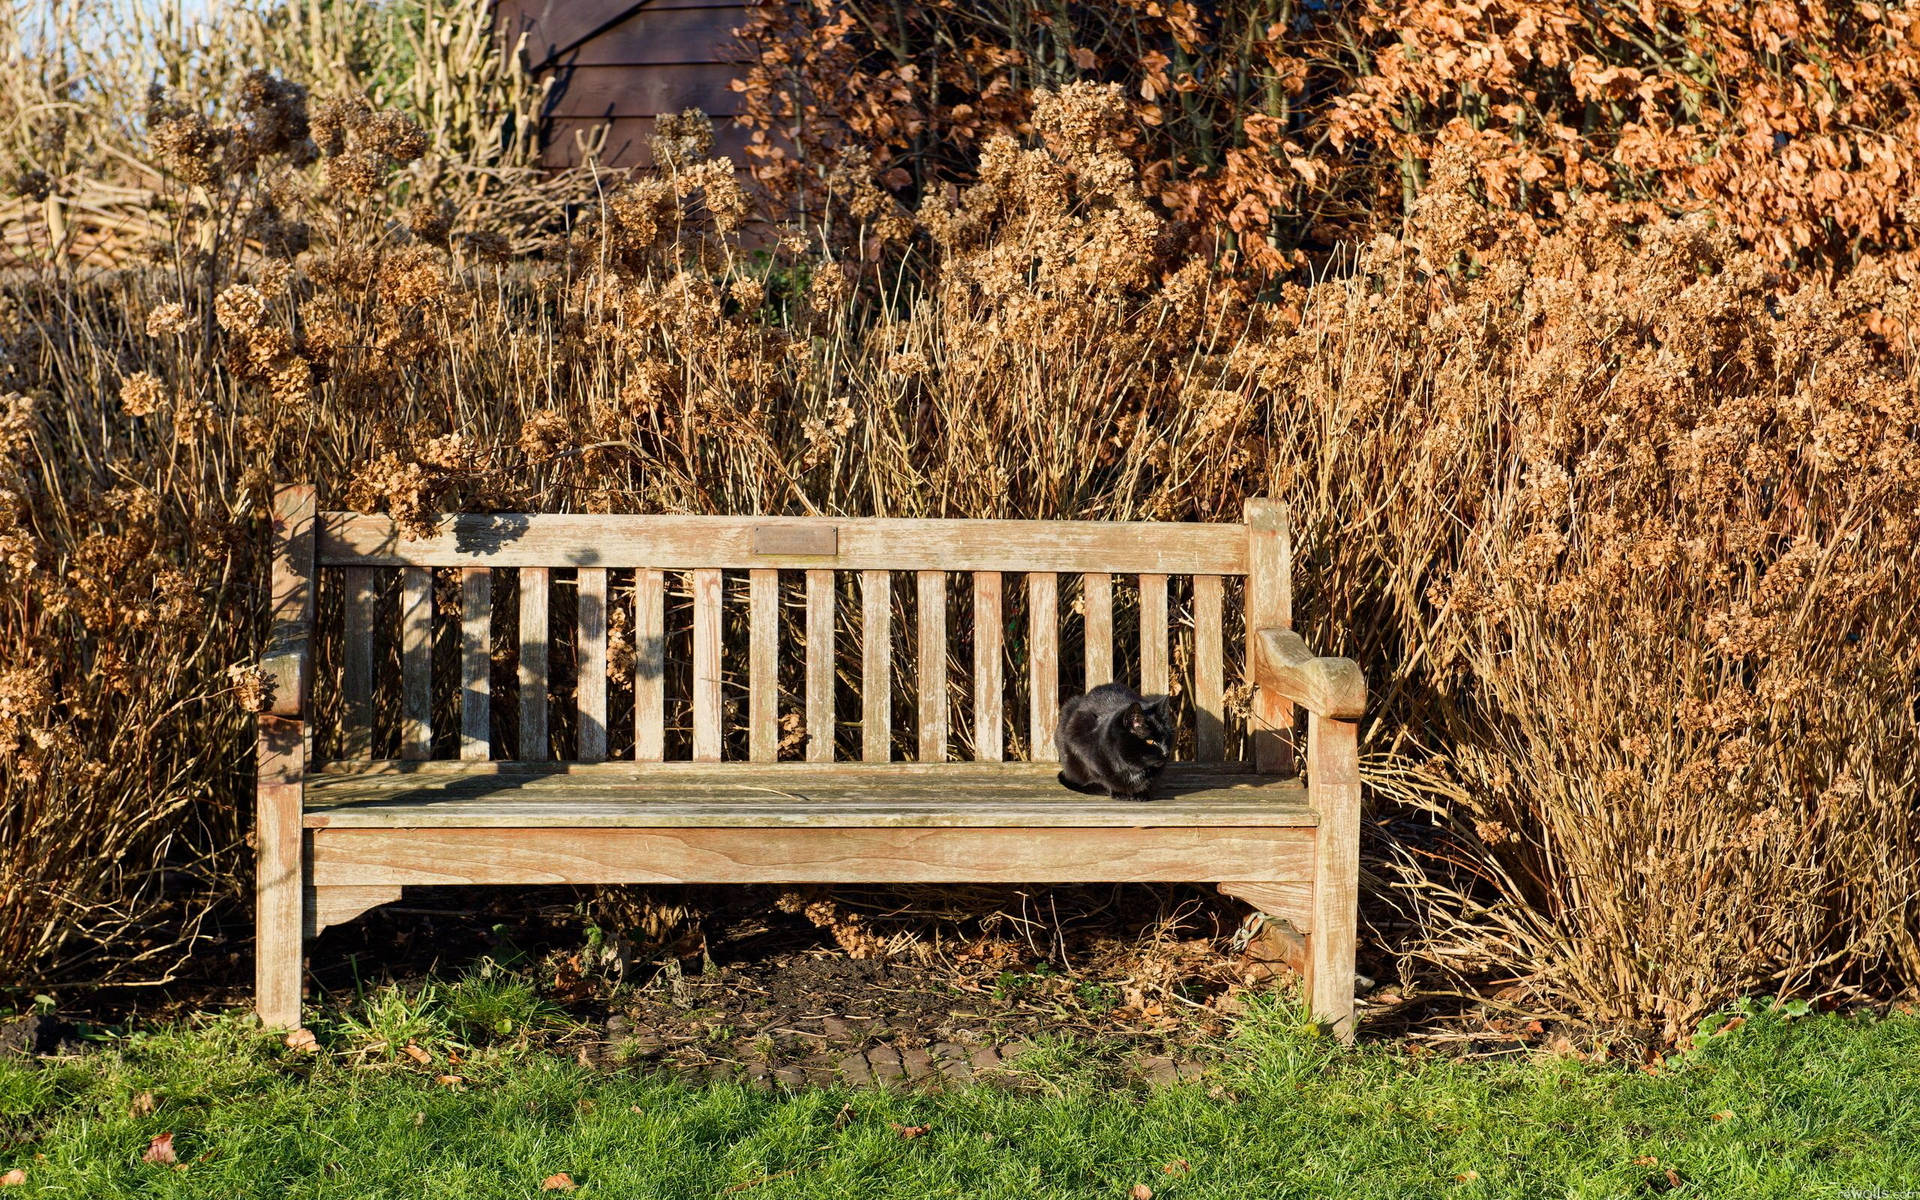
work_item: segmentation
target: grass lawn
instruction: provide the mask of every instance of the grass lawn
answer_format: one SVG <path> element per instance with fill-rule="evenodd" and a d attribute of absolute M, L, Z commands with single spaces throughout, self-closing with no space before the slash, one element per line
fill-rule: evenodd
<path fill-rule="evenodd" d="M 470 981 L 421 993 L 381 992 L 319 1030 L 320 1049 L 303 1053 L 229 1015 L 109 1040 L 103 1049 L 65 1059 L 0 1059 L 0 1173 L 25 1172 L 4 1197 L 540 1197 L 544 1181 L 564 1172 L 578 1197 L 1130 1197 L 1194 1198 L 1307 1197 L 1845 1197 L 1886 1200 L 1920 1190 L 1920 1017 L 1797 1015 L 1762 1005 L 1656 1071 L 1548 1057 L 1458 1061 L 1383 1047 L 1342 1048 L 1301 1028 L 1281 1003 L 1256 1004 L 1207 1078 L 1158 1089 L 1120 1086 L 1098 1053 L 1066 1041 L 1034 1050 L 1009 1084 L 922 1095 L 848 1088 L 796 1093 L 690 1083 L 658 1072 L 579 1067 L 530 988 Z M 142 1161 L 160 1133 L 171 1133 L 176 1166 Z"/>

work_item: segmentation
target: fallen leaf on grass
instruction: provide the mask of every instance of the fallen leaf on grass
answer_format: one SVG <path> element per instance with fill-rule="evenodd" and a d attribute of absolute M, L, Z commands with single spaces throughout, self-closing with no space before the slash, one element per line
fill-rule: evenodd
<path fill-rule="evenodd" d="M 1476 1181 L 1480 1178 L 1478 1172 L 1472 1169 L 1455 1175 L 1456 1181 L 1463 1182 L 1467 1182 Z"/>
<path fill-rule="evenodd" d="M 1743 1027 L 1747 1020 L 1746 1016 L 1734 1016 L 1725 1022 L 1717 1032 L 1724 1033 L 1731 1032 Z"/>
<path fill-rule="evenodd" d="M 450 1088 L 459 1088 L 464 1082 L 464 1077 L 457 1075 L 443 1074 L 436 1077 L 436 1082 Z"/>
<path fill-rule="evenodd" d="M 1150 1187 L 1143 1183 L 1134 1185 L 1129 1192 L 1130 1200 L 1152 1200 L 1154 1193 Z"/>
<path fill-rule="evenodd" d="M 550 1176 L 543 1180 L 540 1186 L 543 1191 L 570 1191 L 575 1190 L 577 1186 L 567 1173 L 562 1172 Z"/>
<path fill-rule="evenodd" d="M 431 1054 L 416 1044 L 410 1042 L 403 1048 L 405 1053 L 417 1063 L 424 1065 L 432 1062 Z"/>
<path fill-rule="evenodd" d="M 888 1122 L 889 1126 L 903 1139 L 914 1139 L 930 1131 L 932 1125 L 915 1125 L 909 1126 Z"/>
<path fill-rule="evenodd" d="M 314 1053 L 320 1049 L 317 1040 L 311 1031 L 303 1027 L 290 1031 L 285 1038 L 285 1044 L 288 1048 L 297 1052 Z"/>
<path fill-rule="evenodd" d="M 164 1165 L 175 1165 L 178 1160 L 173 1143 L 174 1133 L 164 1132 L 153 1137 L 142 1156 L 143 1161 L 151 1164 Z"/>
<path fill-rule="evenodd" d="M 132 1100 L 129 1109 L 129 1116 L 136 1118 L 150 1115 L 156 1110 L 158 1102 L 153 1093 L 146 1091 L 138 1093 Z"/>
<path fill-rule="evenodd" d="M 1710 1115 L 1710 1120 L 1717 1122 L 1721 1122 L 1730 1119 L 1736 1114 L 1731 1110 L 1724 1110 Z"/>
<path fill-rule="evenodd" d="M 26 1181 L 26 1172 L 20 1168 L 14 1168 L 0 1175 L 0 1187 L 23 1186 Z"/>
<path fill-rule="evenodd" d="M 1654 1166 L 1658 1164 L 1658 1160 L 1655 1156 L 1641 1155 L 1632 1160 L 1634 1166 Z"/>
<path fill-rule="evenodd" d="M 1162 1173 L 1170 1175 L 1186 1174 L 1190 1169 L 1190 1164 L 1182 1157 L 1162 1166 Z"/>
<path fill-rule="evenodd" d="M 1681 1186 L 1682 1181 L 1676 1170 L 1672 1168 L 1669 1168 L 1664 1172 L 1671 1189 L 1677 1189 Z"/>

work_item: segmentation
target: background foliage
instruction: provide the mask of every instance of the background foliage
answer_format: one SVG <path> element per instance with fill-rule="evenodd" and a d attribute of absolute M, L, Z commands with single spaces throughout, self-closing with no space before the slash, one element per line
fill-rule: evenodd
<path fill-rule="evenodd" d="M 261 643 L 262 506 L 276 481 L 316 480 L 324 503 L 422 520 L 439 507 L 1235 520 L 1245 496 L 1278 495 L 1294 509 L 1301 616 L 1312 644 L 1362 661 L 1378 701 L 1365 726 L 1369 942 L 1411 989 L 1475 989 L 1506 1003 L 1674 1035 L 1742 989 L 1847 997 L 1920 986 L 1919 589 L 1912 566 L 1920 492 L 1910 237 L 1898 214 L 1912 196 L 1912 31 L 1905 12 L 1867 7 L 1214 6 L 821 6 L 756 10 L 747 93 L 769 213 L 693 116 L 663 122 L 654 174 L 531 169 L 536 89 L 454 9 L 218 10 L 219 35 L 175 23 L 103 40 L 60 4 L 39 37 L 11 9 L 0 110 L 16 185 L 0 325 L 0 967 L 14 979 L 151 980 L 190 952 L 204 916 L 245 902 L 251 664 Z"/>

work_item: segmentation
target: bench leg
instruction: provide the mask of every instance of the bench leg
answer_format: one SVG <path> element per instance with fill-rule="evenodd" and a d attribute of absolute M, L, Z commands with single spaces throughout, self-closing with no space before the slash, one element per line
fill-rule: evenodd
<path fill-rule="evenodd" d="M 1345 1042 L 1354 1039 L 1354 986 L 1356 942 L 1360 791 L 1356 722 L 1327 719 L 1308 713 L 1308 798 L 1318 817 L 1312 926 L 1308 941 L 1308 994 L 1312 1013 Z"/>
<path fill-rule="evenodd" d="M 265 1026 L 295 1028 L 301 1024 L 301 998 L 304 880 L 301 819 L 301 778 L 303 771 L 303 733 L 300 721 L 263 715 L 259 719 L 257 807 L 256 816 L 256 1013 Z"/>

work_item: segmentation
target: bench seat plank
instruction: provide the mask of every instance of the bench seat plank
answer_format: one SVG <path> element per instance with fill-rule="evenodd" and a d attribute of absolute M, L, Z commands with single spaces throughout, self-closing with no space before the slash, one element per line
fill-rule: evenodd
<path fill-rule="evenodd" d="M 1048 764 L 960 764 L 915 772 L 856 764 L 729 765 L 725 772 L 663 770 L 661 765 L 603 764 L 608 769 L 367 772 L 320 774 L 307 779 L 305 826 L 312 828 L 761 827 L 902 828 L 1024 827 L 1131 828 L 1206 827 L 1311 828 L 1316 821 L 1300 781 L 1197 768 L 1172 767 L 1163 778 L 1155 802 L 1133 803 L 1073 793 L 1058 785 Z"/>

